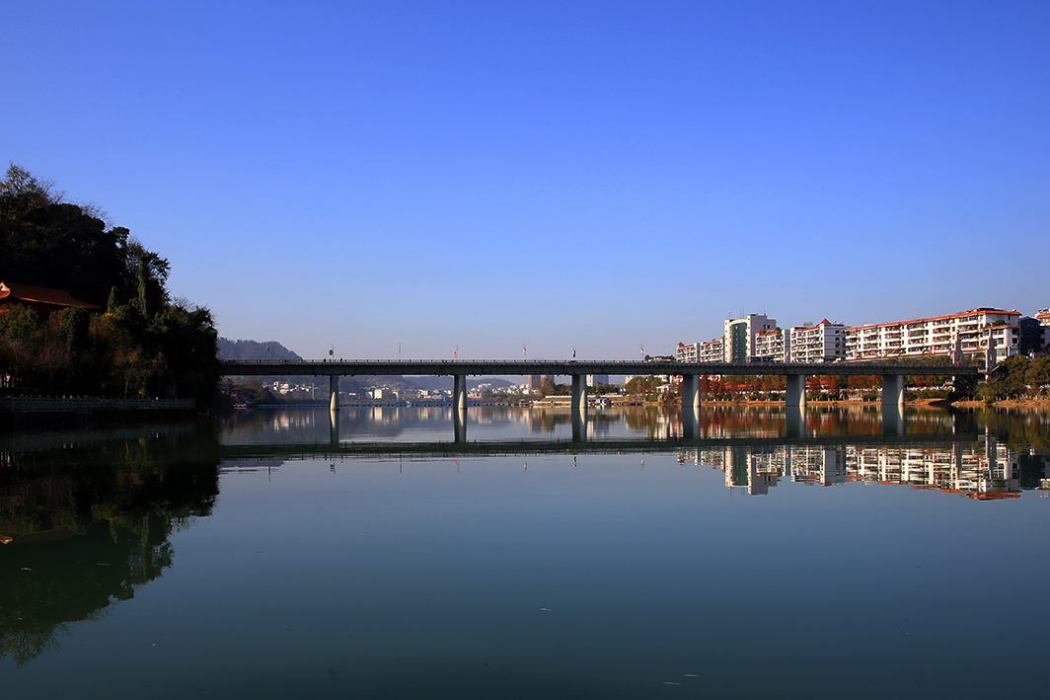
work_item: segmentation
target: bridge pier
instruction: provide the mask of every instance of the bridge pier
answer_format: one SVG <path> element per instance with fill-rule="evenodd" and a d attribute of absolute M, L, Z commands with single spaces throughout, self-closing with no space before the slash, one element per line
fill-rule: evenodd
<path fill-rule="evenodd" d="M 905 394 L 904 375 L 883 375 L 882 379 L 883 383 L 882 392 L 882 404 L 884 408 L 890 408 L 903 411 L 905 400 Z"/>
<path fill-rule="evenodd" d="M 805 388 L 806 380 L 806 375 L 800 374 L 788 374 L 786 377 L 786 391 L 785 406 L 788 408 L 805 408 L 806 402 Z"/>
<path fill-rule="evenodd" d="M 453 408 L 457 411 L 465 411 L 467 406 L 467 388 L 466 375 L 458 374 L 454 376 L 453 401 Z"/>
<path fill-rule="evenodd" d="M 339 392 L 339 375 L 330 375 L 330 412 L 335 412 L 339 410 L 339 400 L 338 396 Z"/>
<path fill-rule="evenodd" d="M 700 388 L 699 375 L 693 374 L 684 374 L 682 379 L 681 416 L 683 431 L 683 439 L 695 439 L 699 436 Z"/>
<path fill-rule="evenodd" d="M 586 416 L 587 406 L 587 390 L 586 375 L 575 374 L 571 376 L 572 382 L 572 411 L 574 415 Z"/>
<path fill-rule="evenodd" d="M 681 405 L 684 416 L 687 412 L 696 413 L 699 411 L 701 398 L 699 375 L 693 374 L 683 375 L 682 388 L 682 396 Z"/>
<path fill-rule="evenodd" d="M 904 417 L 905 391 L 904 376 L 899 374 L 883 375 L 882 400 L 882 407 L 883 429 L 884 433 L 894 435 L 902 435 L 904 431 Z"/>

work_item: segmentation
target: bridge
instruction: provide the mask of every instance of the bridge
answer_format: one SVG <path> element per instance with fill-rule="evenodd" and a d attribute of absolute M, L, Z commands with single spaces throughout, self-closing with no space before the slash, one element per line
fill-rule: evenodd
<path fill-rule="evenodd" d="M 225 361 L 220 364 L 223 376 L 329 376 L 330 411 L 338 411 L 339 378 L 343 376 L 422 375 L 453 376 L 453 403 L 457 441 L 465 441 L 465 418 L 468 376 L 519 375 L 569 375 L 572 381 L 572 412 L 575 420 L 586 421 L 588 377 L 592 375 L 682 376 L 682 418 L 687 426 L 696 424 L 701 401 L 699 377 L 716 375 L 743 376 L 785 376 L 787 380 L 785 406 L 796 415 L 795 421 L 804 421 L 806 377 L 815 375 L 846 376 L 880 376 L 882 380 L 882 409 L 886 427 L 902 427 L 906 376 L 978 377 L 979 369 L 973 365 L 933 364 L 910 364 L 898 362 L 840 362 L 801 364 L 787 363 L 688 363 L 672 361 L 578 360 L 339 360 L 268 361 Z"/>

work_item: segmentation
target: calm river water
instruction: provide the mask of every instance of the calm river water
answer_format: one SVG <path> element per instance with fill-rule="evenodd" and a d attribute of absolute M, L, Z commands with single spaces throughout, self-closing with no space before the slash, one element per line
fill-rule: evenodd
<path fill-rule="evenodd" d="M 779 409 L 704 409 L 698 430 L 686 431 L 676 417 L 655 411 L 592 411 L 583 429 L 558 409 L 471 408 L 460 444 L 448 408 L 343 409 L 335 426 L 325 410 L 246 412 L 209 422 L 0 429 L 0 645 L 0 695 L 3 699 L 76 697 L 603 698 L 886 698 L 1047 697 L 1045 665 L 1050 627 L 1050 500 L 1042 487 L 1050 476 L 1050 420 L 1046 414 L 909 412 L 903 431 L 887 431 L 874 411 L 813 411 L 793 426 Z"/>

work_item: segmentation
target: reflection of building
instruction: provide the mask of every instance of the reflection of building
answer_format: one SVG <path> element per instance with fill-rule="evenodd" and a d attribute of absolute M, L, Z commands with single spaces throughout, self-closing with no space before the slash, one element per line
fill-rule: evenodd
<path fill-rule="evenodd" d="M 790 335 L 791 339 L 790 356 L 792 362 L 801 363 L 816 363 L 830 361 L 845 357 L 846 351 L 845 328 L 844 324 L 834 323 L 824 318 L 819 324 L 808 326 L 796 327 L 792 329 Z"/>
<path fill-rule="evenodd" d="M 885 485 L 903 485 L 965 495 L 977 501 L 1019 497 L 1020 493 L 1018 456 L 991 436 L 983 436 L 973 444 L 954 443 L 941 447 L 826 446 L 728 447 L 679 451 L 678 462 L 705 465 L 723 471 L 727 488 L 744 488 L 751 495 L 766 494 L 783 476 L 795 483 L 827 486 L 849 482 L 875 483 Z"/>
<path fill-rule="evenodd" d="M 1018 323 L 1020 312 L 982 307 L 974 310 L 934 317 L 856 326 L 846 329 L 846 357 L 851 360 L 901 356 L 950 355 L 957 351 L 964 357 L 983 357 L 989 346 L 994 349 L 995 358 L 1001 359 L 1018 353 L 1019 334 Z"/>
<path fill-rule="evenodd" d="M 791 448 L 789 452 L 788 472 L 792 481 L 797 482 L 825 486 L 846 482 L 846 464 L 844 448 L 837 446 L 804 446 Z"/>

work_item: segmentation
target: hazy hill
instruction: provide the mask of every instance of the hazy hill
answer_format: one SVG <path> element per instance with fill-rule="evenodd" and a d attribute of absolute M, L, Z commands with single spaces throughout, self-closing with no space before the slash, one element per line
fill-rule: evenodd
<path fill-rule="evenodd" d="M 220 337 L 217 343 L 219 360 L 303 360 L 301 356 L 276 341 L 232 340 Z"/>

